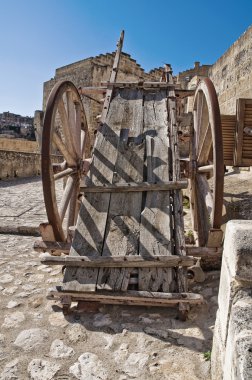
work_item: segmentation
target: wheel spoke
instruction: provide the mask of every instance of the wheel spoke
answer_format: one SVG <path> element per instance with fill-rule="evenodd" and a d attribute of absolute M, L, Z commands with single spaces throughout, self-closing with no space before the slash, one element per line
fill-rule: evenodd
<path fill-rule="evenodd" d="M 75 153 L 75 149 L 71 131 L 70 130 L 69 126 L 68 119 L 64 103 L 62 98 L 61 98 L 58 103 L 58 110 L 62 124 L 63 131 L 65 139 L 66 144 L 70 152 L 71 152 Z"/>
<path fill-rule="evenodd" d="M 68 168 L 54 175 L 54 180 L 58 180 L 63 178 L 74 173 L 74 170 L 72 168 Z"/>
<path fill-rule="evenodd" d="M 75 104 L 73 97 L 72 92 L 68 91 L 66 93 L 67 104 L 68 116 L 68 120 L 70 132 L 71 133 L 74 147 L 74 150 L 78 158 L 81 158 L 80 153 L 80 132 L 81 128 L 80 117 L 80 111 L 78 117 L 77 113 L 77 109 L 81 107 L 79 103 Z M 79 132 L 78 130 L 79 127 Z"/>
<path fill-rule="evenodd" d="M 53 134 L 53 142 L 54 142 L 56 146 L 64 157 L 68 165 L 69 166 L 71 167 L 76 166 L 76 162 L 74 158 L 67 148 L 66 147 L 66 146 L 59 135 L 55 132 Z"/>
<path fill-rule="evenodd" d="M 197 207 L 195 189 L 195 181 L 191 180 L 190 179 L 190 184 L 189 188 L 190 194 L 190 209 L 192 224 L 192 228 L 194 231 L 198 231 L 197 214 Z"/>
<path fill-rule="evenodd" d="M 199 144 L 199 139 L 200 129 L 199 127 L 202 119 L 203 103 L 203 92 L 201 91 L 199 91 L 197 98 L 195 114 L 195 132 L 196 150 L 196 155 L 198 152 L 197 148 Z"/>
<path fill-rule="evenodd" d="M 61 162 L 63 163 L 53 163 L 52 165 L 53 173 L 56 174 L 61 172 L 66 169 L 67 165 L 66 167 L 66 161 Z"/>
<path fill-rule="evenodd" d="M 198 155 L 197 162 L 198 160 L 198 165 L 202 165 L 207 164 L 208 157 L 212 147 L 211 130 L 211 126 L 209 122 L 205 130 L 206 131 L 202 131 L 203 139 L 198 143 L 200 144 L 198 148 Z"/>
<path fill-rule="evenodd" d="M 197 214 L 197 220 L 198 242 L 199 246 L 205 246 L 207 243 L 208 238 L 208 234 L 210 227 L 210 223 L 208 210 L 205 201 L 205 194 L 203 194 L 202 185 L 201 179 L 198 177 L 202 177 L 198 174 L 196 177 L 196 189 L 195 196 L 197 204 L 196 210 Z M 203 190 L 206 191 L 206 189 Z"/>
<path fill-rule="evenodd" d="M 198 173 L 213 173 L 214 167 L 214 165 L 212 164 L 210 165 L 199 166 L 197 169 Z"/>
<path fill-rule="evenodd" d="M 205 175 L 197 175 L 197 183 L 199 190 L 201 194 L 205 204 L 210 218 L 210 222 L 212 223 L 213 202 L 213 198 L 212 193 L 210 189 L 209 184 Z"/>
<path fill-rule="evenodd" d="M 80 187 L 80 183 L 79 179 L 75 181 L 71 196 L 71 197 L 68 209 L 67 224 L 67 232 L 70 226 L 74 226 L 76 223 L 77 215 L 79 211 L 79 208 L 78 199 Z"/>
<path fill-rule="evenodd" d="M 71 198 L 72 192 L 74 188 L 75 182 L 75 180 L 73 176 L 69 176 L 66 184 L 61 202 L 59 208 L 59 214 L 61 221 L 63 221 L 67 208 Z"/>
<path fill-rule="evenodd" d="M 78 157 L 81 158 L 82 158 L 81 151 L 81 108 L 80 104 L 76 102 L 75 105 L 76 118 L 75 123 L 76 123 L 75 127 L 74 132 L 75 145 Z"/>

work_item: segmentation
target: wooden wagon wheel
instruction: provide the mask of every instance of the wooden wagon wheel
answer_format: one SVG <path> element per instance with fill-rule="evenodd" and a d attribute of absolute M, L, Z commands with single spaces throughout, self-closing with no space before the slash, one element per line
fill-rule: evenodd
<path fill-rule="evenodd" d="M 49 223 L 52 227 L 56 241 L 66 241 L 68 238 L 68 227 L 75 225 L 78 209 L 78 203 L 80 183 L 81 178 L 84 173 L 84 158 L 89 149 L 89 139 L 88 128 L 84 111 L 81 99 L 77 89 L 70 81 L 63 81 L 56 84 L 53 88 L 49 96 L 45 112 L 44 123 L 42 138 L 42 176 L 44 199 Z M 63 194 L 59 196 L 62 191 L 62 184 L 57 184 L 63 180 L 64 184 Z"/>
<path fill-rule="evenodd" d="M 190 196 L 193 228 L 196 234 L 198 240 L 197 244 L 200 246 L 218 246 L 221 242 L 221 233 L 220 228 L 222 220 L 223 191 L 224 179 L 224 173 L 223 150 L 220 112 L 217 95 L 213 84 L 209 78 L 204 78 L 199 84 L 196 90 L 194 99 L 193 110 L 194 125 L 191 142 L 190 155 L 191 168 L 190 173 Z M 215 234 L 215 241 L 209 242 L 210 233 Z"/>

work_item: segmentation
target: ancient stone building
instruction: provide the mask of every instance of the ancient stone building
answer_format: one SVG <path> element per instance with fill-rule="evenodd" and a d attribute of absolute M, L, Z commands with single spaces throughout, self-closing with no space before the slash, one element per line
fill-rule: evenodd
<path fill-rule="evenodd" d="M 95 57 L 91 57 L 68 65 L 57 69 L 56 68 L 55 77 L 44 83 L 43 104 L 43 110 L 45 110 L 46 104 L 49 94 L 55 83 L 61 80 L 68 80 L 74 83 L 76 87 L 100 86 L 101 82 L 109 80 L 114 59 L 115 53 L 107 53 Z M 129 54 L 122 53 L 121 56 L 117 78 L 117 81 L 134 81 L 138 80 L 159 81 L 162 73 L 162 68 L 153 69 L 148 74 L 144 70 Z M 102 96 L 93 94 L 91 97 L 83 96 L 83 103 L 91 135 L 91 138 L 97 126 L 97 122 L 96 117 L 101 113 L 102 107 L 102 103 L 99 102 Z M 35 118 L 35 125 L 38 127 L 41 122 L 41 115 L 36 111 Z"/>

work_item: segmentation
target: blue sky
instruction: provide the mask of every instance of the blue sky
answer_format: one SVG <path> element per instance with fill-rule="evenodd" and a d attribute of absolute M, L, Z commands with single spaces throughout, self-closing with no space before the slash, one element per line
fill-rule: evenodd
<path fill-rule="evenodd" d="M 214 63 L 228 48 L 252 23 L 252 0 L 161 0 L 157 1 L 141 0 L 0 0 L 0 112 L 6 111 L 33 116 L 34 110 L 41 109 L 42 104 L 43 82 L 53 77 L 56 68 L 98 54 L 114 51 L 121 29 L 125 30 L 124 51 L 130 54 L 146 70 L 161 66 L 165 63 L 171 63 L 175 73 L 193 67 L 194 60 L 206 64 Z"/>

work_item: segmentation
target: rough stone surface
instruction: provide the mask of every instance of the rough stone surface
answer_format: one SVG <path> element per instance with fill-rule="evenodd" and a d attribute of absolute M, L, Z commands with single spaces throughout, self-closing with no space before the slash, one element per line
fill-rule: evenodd
<path fill-rule="evenodd" d="M 252 328 L 252 283 L 251 279 L 252 263 L 252 241 L 251 237 L 252 233 L 252 222 L 235 220 L 227 223 L 227 225 L 222 264 L 219 294 L 218 300 L 219 306 L 215 327 L 213 345 L 213 350 L 211 360 L 212 364 L 211 371 L 213 379 L 220 380 L 229 380 L 244 379 L 248 380 L 251 378 L 252 358 L 252 336 L 251 332 Z"/>
<path fill-rule="evenodd" d="M 18 366 L 19 360 L 17 359 L 15 359 L 5 365 L 4 369 L 0 376 L 0 380 L 9 380 L 18 379 Z"/>
<path fill-rule="evenodd" d="M 34 328 L 34 329 L 25 330 L 20 333 L 17 337 L 14 343 L 14 345 L 18 346 L 24 350 L 31 350 L 45 342 L 48 338 L 48 333 L 46 330 L 38 328 Z"/>
<path fill-rule="evenodd" d="M 4 322 L 2 325 L 3 328 L 13 328 L 19 326 L 25 319 L 24 313 L 17 311 L 18 312 L 13 312 L 13 313 L 5 317 Z"/>
<path fill-rule="evenodd" d="M 77 362 L 72 366 L 70 367 L 69 372 L 74 375 L 74 377 L 80 380 L 106 380 L 108 379 L 108 375 L 101 360 L 98 357 L 98 356 L 92 353 L 86 352 L 79 357 Z"/>
<path fill-rule="evenodd" d="M 211 68 L 209 76 L 213 81 L 217 91 L 220 105 L 221 114 L 234 114 L 236 109 L 236 98 L 252 98 L 252 63 L 251 59 L 252 39 L 252 26 L 250 26 L 246 32 L 223 54 Z"/>
<path fill-rule="evenodd" d="M 55 374 L 60 370 L 60 365 L 55 363 L 51 363 L 51 362 L 40 359 L 34 359 L 29 363 L 28 368 L 28 373 L 30 377 L 30 379 L 35 380 L 49 380 L 53 379 Z"/>
<path fill-rule="evenodd" d="M 191 308 L 187 322 L 176 321 L 177 309 L 116 306 L 106 305 L 92 312 L 90 309 L 83 312 L 73 309 L 69 316 L 63 315 L 60 303 L 45 299 L 50 286 L 49 281 L 56 285 L 62 283 L 61 267 L 52 266 L 52 272 L 44 271 L 39 259 L 41 255 L 32 249 L 36 237 L 30 236 L 0 234 L 0 277 L 7 274 L 13 276 L 11 282 L 1 283 L 0 292 L 0 326 L 16 311 L 23 313 L 26 318 L 13 328 L 1 328 L 0 341 L 0 375 L 4 371 L 7 364 L 17 359 L 18 380 L 26 380 L 31 376 L 28 367 L 35 360 L 34 367 L 41 379 L 45 378 L 43 373 L 44 363 L 54 364 L 61 367 L 52 377 L 56 380 L 73 380 L 77 377 L 68 370 L 75 365 L 81 368 L 78 358 L 88 352 L 94 354 L 100 360 L 109 380 L 114 379 L 129 380 L 130 376 L 125 373 L 125 362 L 129 363 L 129 356 L 135 353 L 149 355 L 142 374 L 139 369 L 139 379 L 171 380 L 171 372 L 174 380 L 209 380 L 209 361 L 205 361 L 203 353 L 211 350 L 213 329 L 217 307 L 210 298 L 217 295 L 218 290 L 219 272 L 209 272 L 203 284 L 190 284 L 190 290 L 199 293 L 209 288 L 213 291 L 204 293 L 207 305 Z M 39 223 L 46 221 L 40 179 L 34 178 L 28 180 L 18 179 L 11 181 L 1 181 L 0 194 L 0 226 L 11 225 L 15 227 L 38 227 Z M 225 186 L 229 194 L 235 192 L 243 218 L 246 210 L 243 208 L 244 198 L 239 198 L 238 189 L 244 194 L 252 187 L 252 176 L 249 172 L 245 174 L 234 174 L 226 177 Z M 75 355 L 64 358 L 50 358 L 51 343 L 57 339 L 64 342 L 64 345 L 74 349 Z M 5 307 L 10 304 L 20 304 L 13 308 Z M 238 179 L 241 178 L 241 185 L 237 186 Z M 232 203 L 229 196 L 227 204 Z M 34 329 L 40 331 L 34 335 Z M 13 293 L 13 286 L 17 288 Z M 248 213 L 250 208 L 246 207 Z M 95 326 L 94 322 L 100 325 Z"/>
<path fill-rule="evenodd" d="M 54 358 L 67 358 L 75 354 L 73 348 L 69 347 L 70 346 L 65 345 L 63 341 L 59 339 L 57 339 L 53 341 L 50 349 L 50 356 Z"/>

